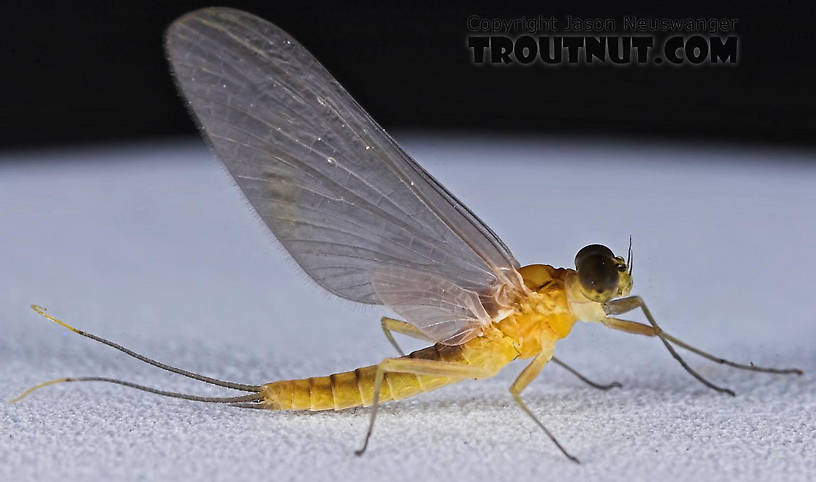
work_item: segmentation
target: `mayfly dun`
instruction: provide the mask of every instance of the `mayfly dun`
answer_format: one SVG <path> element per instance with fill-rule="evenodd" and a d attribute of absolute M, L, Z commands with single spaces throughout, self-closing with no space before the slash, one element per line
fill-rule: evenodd
<path fill-rule="evenodd" d="M 176 83 L 203 135 L 262 219 L 303 270 L 319 285 L 338 296 L 362 303 L 387 306 L 407 321 L 382 317 L 382 330 L 401 356 L 386 358 L 377 364 L 327 376 L 250 385 L 219 380 L 160 363 L 98 336 L 74 328 L 33 305 L 39 314 L 81 335 L 110 346 L 151 365 L 207 383 L 248 393 L 233 397 L 205 397 L 160 390 L 116 379 L 97 377 L 62 378 L 40 384 L 23 393 L 16 401 L 40 387 L 62 382 L 105 381 L 169 397 L 275 410 L 334 410 L 371 406 L 368 428 L 359 455 L 367 448 L 380 403 L 413 396 L 463 380 L 490 378 L 515 359 L 531 360 L 508 390 L 517 404 L 570 460 L 577 462 L 525 404 L 520 394 L 551 359 L 596 388 L 607 389 L 620 384 L 601 385 L 590 381 L 553 356 L 556 341 L 568 335 L 576 321 L 598 322 L 612 329 L 657 338 L 689 374 L 717 392 L 734 395 L 733 391 L 710 382 L 688 365 L 674 347 L 679 347 L 717 363 L 751 371 L 784 374 L 802 374 L 799 369 L 777 369 L 734 363 L 700 350 L 667 333 L 657 323 L 641 297 L 629 295 L 633 284 L 631 240 L 627 260 L 601 245 L 586 246 L 577 253 L 574 270 L 537 264 L 522 267 L 495 233 L 402 150 L 305 48 L 276 26 L 250 14 L 228 8 L 206 8 L 182 16 L 166 30 L 166 50 Z M 430 347 L 405 355 L 394 340 L 393 332 L 432 342 Z M 630 321 L 617 316 L 639 309 L 648 323 Z"/>

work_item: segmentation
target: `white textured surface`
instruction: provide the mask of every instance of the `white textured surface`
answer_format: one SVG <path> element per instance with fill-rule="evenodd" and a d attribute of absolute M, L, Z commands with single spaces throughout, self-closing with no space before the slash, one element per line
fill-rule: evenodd
<path fill-rule="evenodd" d="M 816 316 L 813 309 L 816 266 L 816 168 L 812 154 L 761 150 L 695 149 L 650 145 L 590 144 L 407 137 L 405 145 L 434 174 L 500 234 L 521 261 L 569 265 L 578 248 L 597 241 L 623 253 L 629 233 L 635 237 L 635 287 L 667 330 L 705 349 L 736 360 L 806 369 L 801 378 L 739 372 L 686 355 L 701 373 L 738 391 L 735 400 L 708 390 L 684 372 L 657 341 L 582 324 L 558 346 L 558 355 L 595 380 L 624 382 L 624 389 L 604 393 L 587 387 L 556 366 L 549 366 L 524 394 L 530 406 L 584 465 L 569 463 L 511 401 L 506 389 L 523 365 L 515 363 L 495 379 L 466 383 L 383 407 L 367 456 L 354 458 L 368 421 L 365 409 L 334 413 L 273 413 L 169 400 L 115 386 L 72 384 L 42 390 L 21 403 L 0 407 L 0 480 L 387 480 L 812 480 L 816 474 Z M 248 383 L 324 374 L 372 363 L 392 354 L 376 323 L 382 311 L 334 299 L 311 284 L 254 217 L 215 160 L 197 144 L 1 156 L 0 171 L 0 396 L 7 399 L 34 383 L 59 376 L 104 375 L 201 394 L 225 393 L 145 366 L 39 318 L 27 306 L 37 302 L 65 321 L 182 368 Z"/>

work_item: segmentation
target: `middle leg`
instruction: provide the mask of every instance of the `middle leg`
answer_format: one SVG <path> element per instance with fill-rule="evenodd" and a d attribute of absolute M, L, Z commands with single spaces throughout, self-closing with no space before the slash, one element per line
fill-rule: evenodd
<path fill-rule="evenodd" d="M 565 456 L 572 461 L 580 464 L 580 461 L 574 456 L 567 452 L 554 436 L 529 408 L 522 399 L 520 394 L 532 380 L 536 378 L 544 366 L 552 357 L 554 346 L 539 353 L 527 367 L 521 373 L 510 387 L 509 390 L 514 399 L 521 409 L 538 425 Z"/>

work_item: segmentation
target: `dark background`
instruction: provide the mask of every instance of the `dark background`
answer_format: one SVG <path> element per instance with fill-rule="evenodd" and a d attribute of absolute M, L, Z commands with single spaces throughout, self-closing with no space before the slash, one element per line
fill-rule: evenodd
<path fill-rule="evenodd" d="M 639 2 L 621 5 L 617 2 L 586 2 L 568 6 L 547 2 L 511 7 L 499 1 L 389 5 L 365 2 L 231 1 L 223 4 L 248 10 L 280 25 L 308 48 L 385 128 L 475 131 L 507 131 L 515 133 L 679 138 L 694 141 L 726 141 L 802 145 L 814 145 L 816 92 L 813 53 L 813 6 L 805 2 L 767 2 L 762 6 L 750 6 L 740 2 Z M 193 126 L 176 95 L 162 51 L 162 31 L 179 14 L 211 3 L 90 2 L 44 6 L 19 2 L 4 5 L 0 50 L 3 100 L 0 104 L 0 147 L 36 147 L 52 145 L 135 140 L 194 134 Z M 738 67 L 566 67 L 490 67 L 473 65 L 466 44 L 465 20 L 472 14 L 488 17 L 552 16 L 619 17 L 626 15 L 684 17 L 737 17 L 741 52 Z"/>

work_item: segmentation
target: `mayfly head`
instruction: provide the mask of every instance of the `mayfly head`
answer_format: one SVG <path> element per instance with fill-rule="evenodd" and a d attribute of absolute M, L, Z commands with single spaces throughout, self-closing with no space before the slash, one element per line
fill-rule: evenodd
<path fill-rule="evenodd" d="M 632 287 L 632 277 L 625 260 L 621 257 L 615 256 L 611 250 L 603 245 L 594 244 L 582 248 L 575 257 L 575 264 L 582 294 L 589 299 L 602 304 L 612 299 L 629 295 Z"/>

